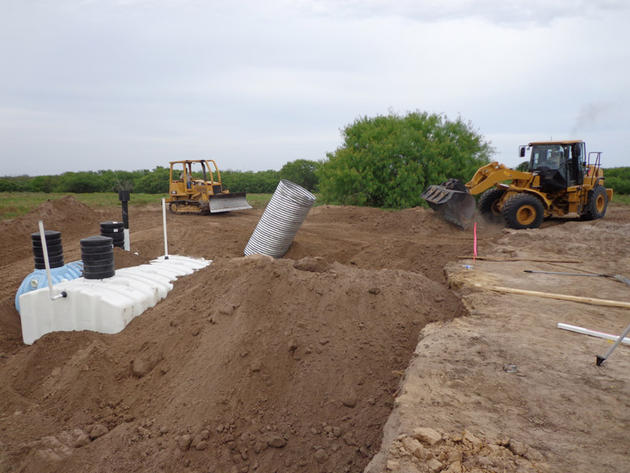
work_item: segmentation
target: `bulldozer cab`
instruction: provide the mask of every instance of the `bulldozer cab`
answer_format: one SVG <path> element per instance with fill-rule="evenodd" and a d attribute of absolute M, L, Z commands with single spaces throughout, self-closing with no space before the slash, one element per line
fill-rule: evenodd
<path fill-rule="evenodd" d="M 171 162 L 170 180 L 171 184 L 171 194 L 175 193 L 184 194 L 191 194 L 199 192 L 209 192 L 213 195 L 222 193 L 222 186 L 220 173 L 216 165 L 213 160 L 199 160 L 189 161 L 181 161 Z"/>

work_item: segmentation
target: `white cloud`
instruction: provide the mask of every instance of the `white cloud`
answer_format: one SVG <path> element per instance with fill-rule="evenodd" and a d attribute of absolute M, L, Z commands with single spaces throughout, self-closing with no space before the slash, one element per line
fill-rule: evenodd
<path fill-rule="evenodd" d="M 295 5 L 304 12 L 328 16 L 367 17 L 397 16 L 427 22 L 471 18 L 484 19 L 493 23 L 508 24 L 546 24 L 561 18 L 590 17 L 611 11 L 627 11 L 630 7 L 625 0 L 420 0 L 327 0 L 320 1 L 303 0 L 290 0 L 284 3 Z"/>

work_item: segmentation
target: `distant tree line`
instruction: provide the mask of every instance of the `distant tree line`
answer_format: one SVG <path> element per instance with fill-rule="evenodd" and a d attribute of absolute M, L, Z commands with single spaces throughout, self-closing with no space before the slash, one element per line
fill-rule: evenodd
<path fill-rule="evenodd" d="M 479 167 L 489 162 L 494 152 L 490 144 L 473 128 L 472 124 L 461 119 L 450 120 L 444 115 L 417 111 L 401 115 L 393 114 L 359 118 L 343 129 L 343 144 L 322 161 L 300 159 L 286 163 L 280 170 L 250 171 L 225 170 L 221 172 L 223 185 L 233 192 L 272 193 L 281 179 L 287 179 L 319 194 L 320 201 L 333 204 L 364 205 L 376 207 L 401 208 L 425 205 L 421 195 L 426 186 L 440 183 L 452 177 L 468 181 Z M 151 170 L 125 171 L 66 172 L 60 175 L 0 177 L 0 191 L 21 191 L 75 193 L 112 192 L 122 188 L 140 193 L 167 194 L 169 184 L 169 168 L 159 166 Z M 619 194 L 630 194 L 630 167 L 605 169 L 606 185 Z M 527 170 L 527 162 L 522 162 L 517 168 Z"/>
<path fill-rule="evenodd" d="M 169 186 L 169 168 L 159 166 L 151 170 L 121 171 L 106 170 L 78 172 L 67 172 L 56 175 L 34 176 L 10 176 L 0 177 L 0 192 L 40 192 L 77 193 L 114 192 L 120 189 L 130 189 L 134 192 L 154 194 L 167 194 Z M 320 166 L 320 162 L 301 159 L 284 164 L 280 170 L 250 171 L 239 171 L 227 170 L 220 172 L 224 186 L 233 192 L 272 193 L 281 179 L 288 179 L 314 192 L 318 192 L 318 178 L 316 172 Z"/>
<path fill-rule="evenodd" d="M 608 187 L 613 188 L 615 193 L 622 194 L 630 194 L 630 167 L 618 167 L 612 168 L 604 169 L 605 185 Z"/>

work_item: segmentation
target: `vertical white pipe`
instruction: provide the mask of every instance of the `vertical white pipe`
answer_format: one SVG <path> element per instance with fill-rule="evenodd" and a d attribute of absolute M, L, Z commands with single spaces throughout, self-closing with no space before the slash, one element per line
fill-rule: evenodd
<path fill-rule="evenodd" d="M 45 267 L 48 283 L 50 295 L 52 297 L 53 286 L 47 249 L 47 245 L 44 228 L 42 220 L 39 220 L 38 223 L 43 254 Z"/>
<path fill-rule="evenodd" d="M 122 248 L 126 251 L 130 251 L 130 235 L 128 227 L 123 229 L 124 239 L 124 248 Z"/>
<path fill-rule="evenodd" d="M 66 292 L 64 291 L 57 295 L 53 295 L 53 286 L 51 273 L 48 254 L 47 245 L 44 228 L 42 220 L 39 220 L 38 223 L 43 255 L 44 259 L 45 268 L 48 282 L 49 290 L 49 296 L 51 300 L 54 300 L 63 297 L 67 296 Z"/>
<path fill-rule="evenodd" d="M 163 226 L 164 242 L 164 251 L 165 259 L 168 259 L 168 249 L 167 234 L 166 213 L 166 205 L 165 200 L 163 197 L 162 199 Z"/>

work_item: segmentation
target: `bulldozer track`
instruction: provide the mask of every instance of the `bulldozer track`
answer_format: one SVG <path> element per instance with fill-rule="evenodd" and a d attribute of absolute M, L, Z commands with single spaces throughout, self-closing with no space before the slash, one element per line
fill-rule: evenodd
<path fill-rule="evenodd" d="M 177 215 L 206 215 L 210 212 L 204 212 L 197 202 L 185 201 L 175 201 L 169 203 L 169 210 L 172 214 Z M 196 210 L 184 210 L 178 209 L 178 207 L 189 208 L 196 208 Z"/>

